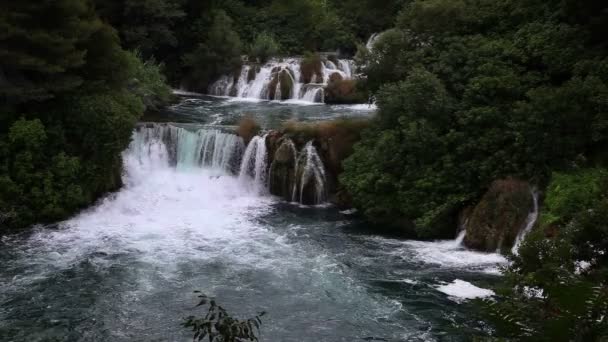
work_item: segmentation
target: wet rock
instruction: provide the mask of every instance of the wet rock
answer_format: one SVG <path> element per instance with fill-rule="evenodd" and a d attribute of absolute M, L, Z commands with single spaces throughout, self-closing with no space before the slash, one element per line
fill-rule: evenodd
<path fill-rule="evenodd" d="M 533 200 L 529 183 L 511 178 L 494 181 L 489 189 L 472 211 L 466 227 L 467 231 L 464 241 L 465 246 L 472 249 L 489 252 L 500 250 L 506 250 L 512 247 L 519 232 L 525 225 L 528 215 L 534 208 Z"/>
<path fill-rule="evenodd" d="M 281 138 L 274 143 L 279 146 L 273 154 L 272 162 L 270 168 L 269 176 L 270 178 L 269 182 L 271 194 L 282 197 L 289 201 L 293 200 L 294 192 L 294 187 L 296 182 L 295 177 L 297 154 L 294 144 L 287 138 Z"/>
<path fill-rule="evenodd" d="M 248 69 L 247 80 L 248 83 L 254 80 L 255 80 L 256 76 L 259 71 L 259 66 L 251 66 L 249 70 Z"/>
<path fill-rule="evenodd" d="M 293 78 L 287 70 L 282 70 L 279 75 L 279 78 L 281 95 L 280 99 L 282 100 L 286 100 L 292 98 L 293 94 L 294 83 Z"/>

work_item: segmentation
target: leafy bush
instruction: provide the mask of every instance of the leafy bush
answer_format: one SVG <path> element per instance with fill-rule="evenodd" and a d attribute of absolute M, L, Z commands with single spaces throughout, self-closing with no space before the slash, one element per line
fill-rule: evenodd
<path fill-rule="evenodd" d="M 200 299 L 196 307 L 209 305 L 208 311 L 204 317 L 200 318 L 193 316 L 189 316 L 182 325 L 186 328 L 191 328 L 194 334 L 193 341 L 204 341 L 206 337 L 209 342 L 229 342 L 258 341 L 258 336 L 261 323 L 262 325 L 261 317 L 265 315 L 265 312 L 261 312 L 254 317 L 246 320 L 241 320 L 234 318 L 221 306 L 217 304 L 215 299 L 199 292 L 195 291 Z"/>
<path fill-rule="evenodd" d="M 184 66 L 190 70 L 189 80 L 196 90 L 206 90 L 208 85 L 221 75 L 230 73 L 240 68 L 242 64 L 241 55 L 243 48 L 239 35 L 234 29 L 233 25 L 233 21 L 223 10 L 219 10 L 214 13 L 212 22 L 210 27 L 205 31 L 203 36 L 194 50 L 184 55 L 183 60 Z"/>
<path fill-rule="evenodd" d="M 143 61 L 140 52 L 128 52 L 129 62 L 129 69 L 131 73 L 128 86 L 129 90 L 142 99 L 145 107 L 149 110 L 157 110 L 173 101 L 172 89 L 167 84 L 166 78 L 163 74 L 163 65 L 158 63 L 153 59 Z"/>
<path fill-rule="evenodd" d="M 342 180 L 358 205 L 372 221 L 380 218 L 395 222 L 404 219 L 415 221 L 418 236 L 437 237 L 443 230 L 436 225 L 460 208 L 478 200 L 494 180 L 512 177 L 545 185 L 552 171 L 570 168 L 575 160 L 601 161 L 608 137 L 606 118 L 608 103 L 599 99 L 608 97 L 608 76 L 605 57 L 606 47 L 596 40 L 597 23 L 608 23 L 608 16 L 599 13 L 606 5 L 562 3 L 557 5 L 537 0 L 514 4 L 508 1 L 410 1 L 399 16 L 396 27 L 383 33 L 371 51 L 362 48 L 357 62 L 367 78 L 366 87 L 377 95 L 379 110 L 375 125 L 357 146 L 354 154 L 347 162 Z M 564 13 L 586 13 L 589 17 L 573 19 Z"/>
<path fill-rule="evenodd" d="M 597 168 L 595 169 L 582 169 L 572 173 L 565 173 L 557 172 L 553 173 L 551 182 L 547 188 L 543 211 L 541 217 L 541 221 L 543 225 L 549 225 L 568 222 L 574 218 L 577 213 L 590 208 L 598 201 L 602 194 L 602 189 L 606 188 L 605 185 L 608 181 L 608 172 L 604 169 Z"/>
<path fill-rule="evenodd" d="M 264 63 L 270 58 L 277 55 L 277 53 L 281 50 L 280 46 L 272 35 L 266 32 L 262 32 L 256 36 L 253 43 L 250 48 L 250 56 L 255 58 L 260 63 Z"/>
<path fill-rule="evenodd" d="M 519 249 L 518 255 L 513 256 L 513 263 L 507 267 L 505 284 L 498 291 L 498 301 L 486 303 L 486 313 L 496 329 L 498 336 L 527 340 L 601 341 L 608 337 L 608 254 L 608 184 L 603 183 L 585 198 L 583 205 L 574 204 L 565 211 L 552 211 L 566 215 L 555 220 L 556 230 L 553 236 L 547 237 L 543 229 L 535 229 L 528 235 Z M 597 176 L 604 178 L 605 170 L 589 169 L 570 174 L 561 174 L 553 179 L 547 199 L 554 197 L 559 205 L 550 209 L 562 208 L 562 197 L 584 189 L 586 180 L 596 181 Z"/>
<path fill-rule="evenodd" d="M 358 81 L 353 79 L 345 80 L 330 77 L 330 81 L 325 89 L 325 103 L 330 104 L 349 104 L 366 103 L 368 99 L 365 93 L 358 88 Z"/>

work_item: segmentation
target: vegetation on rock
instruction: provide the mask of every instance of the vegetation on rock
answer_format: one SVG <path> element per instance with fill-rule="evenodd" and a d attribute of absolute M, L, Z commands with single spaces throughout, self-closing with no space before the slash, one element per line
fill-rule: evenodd
<path fill-rule="evenodd" d="M 330 104 L 351 104 L 366 103 L 368 99 L 364 92 L 358 88 L 358 81 L 355 79 L 344 80 L 333 75 L 332 75 L 327 86 L 325 88 L 325 103 Z"/>
<path fill-rule="evenodd" d="M 0 24 L 8 29 L 0 38 L 3 48 L 0 58 L 0 67 L 3 77 L 0 88 L 0 227 L 18 228 L 38 222 L 51 222 L 65 218 L 107 192 L 117 189 L 121 184 L 122 161 L 120 154 L 127 146 L 135 123 L 147 107 L 152 108 L 165 104 L 171 97 L 169 88 L 165 86 L 160 66 L 153 61 L 143 62 L 139 55 L 122 50 L 116 32 L 97 17 L 90 2 L 83 0 L 62 0 L 35 4 L 13 2 L 5 8 L 0 16 Z"/>
<path fill-rule="evenodd" d="M 532 188 L 525 182 L 513 179 L 506 179 L 493 182 L 488 191 L 474 208 L 467 222 L 464 243 L 468 248 L 490 252 L 494 252 L 499 249 L 510 250 L 518 234 L 524 225 L 529 214 L 533 209 Z"/>

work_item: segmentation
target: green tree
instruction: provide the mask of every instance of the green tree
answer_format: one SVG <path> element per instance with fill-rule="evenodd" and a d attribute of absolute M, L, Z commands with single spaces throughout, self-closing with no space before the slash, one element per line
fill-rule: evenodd
<path fill-rule="evenodd" d="M 274 37 L 266 32 L 263 32 L 256 36 L 254 41 L 250 48 L 250 57 L 254 57 L 259 63 L 264 63 L 271 57 L 276 56 L 281 49 L 279 45 L 276 41 Z"/>
<path fill-rule="evenodd" d="M 84 82 L 79 70 L 86 64 L 87 52 L 83 45 L 102 25 L 95 15 L 88 1 L 78 0 L 60 0 L 56 1 L 30 2 L 4 1 L 0 13 L 0 25 L 2 33 L 0 37 L 0 73 L 2 77 L 0 84 L 0 102 L 12 104 L 21 103 L 31 100 L 43 100 L 53 97 L 58 93 L 68 91 L 78 87 Z"/>
<path fill-rule="evenodd" d="M 233 21 L 223 10 L 219 10 L 214 13 L 211 26 L 203 36 L 200 42 L 194 51 L 184 56 L 184 64 L 192 71 L 191 82 L 197 84 L 196 88 L 203 89 L 219 76 L 239 69 L 241 65 L 242 44 L 237 32 L 233 29 Z"/>

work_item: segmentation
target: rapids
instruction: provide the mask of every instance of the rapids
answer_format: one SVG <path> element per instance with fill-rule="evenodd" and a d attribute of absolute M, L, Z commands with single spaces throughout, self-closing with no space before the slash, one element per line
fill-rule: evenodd
<path fill-rule="evenodd" d="M 264 180 L 256 172 L 256 163 L 235 156 L 248 154 L 240 138 L 216 128 L 183 131 L 178 128 L 161 132 L 153 126 L 144 126 L 134 132 L 132 145 L 123 153 L 125 186 L 69 220 L 50 226 L 39 226 L 22 233 L 0 237 L 0 341 L 191 341 L 191 334 L 179 325 L 184 316 L 202 313 L 194 308 L 194 290 L 200 290 L 212 296 L 231 313 L 238 317 L 247 317 L 263 310 L 268 312 L 263 321 L 261 341 L 403 341 L 466 340 L 469 333 L 484 328 L 472 313 L 473 307 L 468 299 L 489 295 L 488 288 L 499 278 L 497 266 L 506 262 L 500 255 L 477 253 L 464 249 L 457 240 L 432 242 L 406 241 L 377 234 L 363 223 L 330 207 L 305 207 L 282 202 L 247 182 Z M 260 148 L 259 139 L 254 139 L 247 148 L 253 156 Z M 312 167 L 308 174 L 321 177 Z"/>

